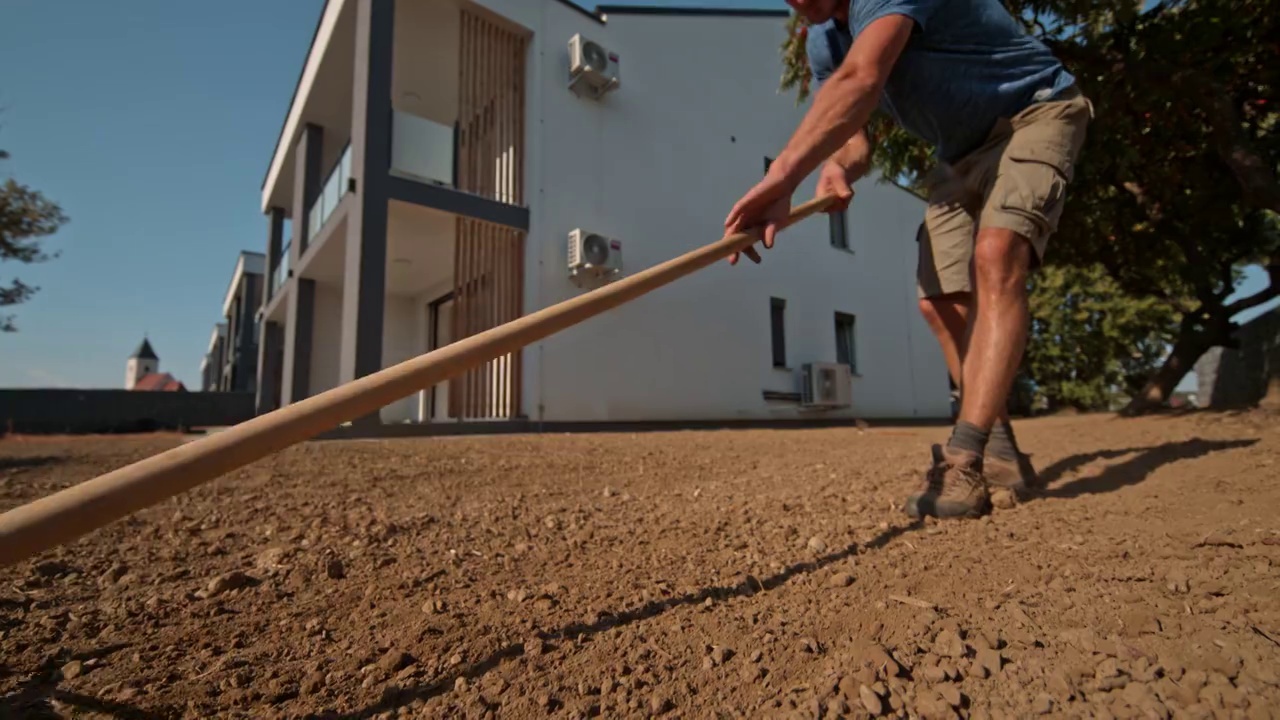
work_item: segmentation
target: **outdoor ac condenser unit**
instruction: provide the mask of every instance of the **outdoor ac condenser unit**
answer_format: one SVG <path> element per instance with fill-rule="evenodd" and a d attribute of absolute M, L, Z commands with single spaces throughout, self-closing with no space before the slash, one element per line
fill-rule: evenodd
<path fill-rule="evenodd" d="M 580 34 L 574 34 L 568 43 L 569 57 L 569 89 L 579 95 L 598 100 L 607 93 L 618 88 L 620 84 L 619 63 L 619 54 L 610 51 L 598 43 L 584 37 Z"/>
<path fill-rule="evenodd" d="M 576 278 L 584 275 L 601 278 L 609 277 L 621 273 L 622 259 L 622 246 L 619 240 L 594 233 L 578 228 L 568 234 L 568 267 L 571 277 Z"/>
<path fill-rule="evenodd" d="M 804 364 L 801 369 L 801 405 L 810 408 L 846 408 L 852 405 L 852 374 L 848 365 L 841 363 L 814 362 Z"/>

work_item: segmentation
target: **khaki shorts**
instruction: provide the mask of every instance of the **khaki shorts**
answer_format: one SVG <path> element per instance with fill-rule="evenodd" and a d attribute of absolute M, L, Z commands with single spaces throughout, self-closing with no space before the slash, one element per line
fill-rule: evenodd
<path fill-rule="evenodd" d="M 1005 228 L 1028 238 L 1034 249 L 1033 267 L 1042 261 L 1049 236 L 1056 231 L 1075 164 L 1093 113 L 1091 102 L 1073 85 L 1053 100 L 1033 104 L 1011 119 L 1000 119 L 984 144 L 952 165 L 939 164 L 928 180 L 928 206 L 919 237 L 918 290 L 922 298 L 970 291 L 970 265 L 978 228 Z"/>

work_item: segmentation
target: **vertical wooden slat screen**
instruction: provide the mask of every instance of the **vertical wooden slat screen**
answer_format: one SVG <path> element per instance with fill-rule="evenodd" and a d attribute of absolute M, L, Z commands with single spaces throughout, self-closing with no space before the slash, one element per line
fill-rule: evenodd
<path fill-rule="evenodd" d="M 524 232 L 470 218 L 458 217 L 456 223 L 455 282 L 453 309 L 454 339 L 465 338 L 519 318 L 522 313 Z M 495 359 L 452 380 L 449 393 L 449 416 L 462 419 L 509 419 L 520 415 L 520 365 L 518 352 Z"/>
<path fill-rule="evenodd" d="M 513 205 L 523 205 L 525 76 L 526 36 L 499 24 L 478 11 L 463 7 L 461 21 L 461 71 L 459 93 L 459 189 Z"/>

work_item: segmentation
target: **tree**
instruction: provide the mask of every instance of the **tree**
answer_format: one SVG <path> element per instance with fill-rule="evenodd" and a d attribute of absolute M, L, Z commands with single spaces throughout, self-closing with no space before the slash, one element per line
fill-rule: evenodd
<path fill-rule="evenodd" d="M 9 178 L 0 189 L 0 262 L 16 261 L 26 264 L 41 262 L 57 257 L 58 253 L 48 254 L 41 249 L 42 240 L 54 233 L 69 220 L 58 205 L 36 191 Z M 0 307 L 14 306 L 28 300 L 40 289 L 24 283 L 16 277 L 7 285 L 0 285 Z M 0 331 L 15 332 L 14 315 L 0 315 Z M 8 153 L 0 149 L 0 160 L 8 159 Z"/>
<path fill-rule="evenodd" d="M 1028 343 L 1023 366 L 1050 410 L 1065 407 L 1085 411 L 1109 409 L 1116 394 L 1134 395 L 1159 363 L 1173 337 L 1176 323 L 1173 310 L 1158 298 L 1135 298 L 1127 295 L 1099 264 L 1085 268 L 1049 265 L 1033 276 L 1030 308 L 1032 319 L 1031 336 L 1037 341 Z"/>
<path fill-rule="evenodd" d="M 1202 353 L 1215 345 L 1233 345 L 1234 315 L 1280 295 L 1280 242 L 1275 213 L 1280 212 L 1280 141 L 1276 95 L 1280 88 L 1280 8 L 1276 0 L 1239 4 L 1225 0 L 1167 0 L 1155 3 L 1096 0 L 1004 0 L 1007 7 L 1069 67 L 1095 105 L 1096 115 L 1069 194 L 1068 207 L 1046 260 L 1050 266 L 1104 269 L 1122 295 L 1164 302 L 1177 325 L 1171 348 L 1126 409 L 1136 413 L 1162 404 Z M 927 147 L 881 117 L 871 127 L 877 141 L 875 164 L 888 178 L 918 189 L 933 161 Z M 783 89 L 796 88 L 801 102 L 810 88 L 802 44 L 807 31 L 801 19 L 791 18 L 789 38 L 783 46 Z M 1228 305 L 1241 266 L 1258 262 L 1271 274 L 1270 287 Z M 1035 334 L 1029 345 L 1055 341 Z M 1145 342 L 1152 334 L 1139 333 L 1134 342 Z"/>

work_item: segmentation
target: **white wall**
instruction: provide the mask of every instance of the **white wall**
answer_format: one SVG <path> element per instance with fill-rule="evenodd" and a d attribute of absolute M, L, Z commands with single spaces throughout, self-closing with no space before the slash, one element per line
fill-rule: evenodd
<path fill-rule="evenodd" d="M 394 33 L 392 81 L 392 108 L 451 127 L 457 119 L 459 86 L 460 10 L 456 2 L 436 0 L 418 0 L 414 2 L 398 2 L 395 7 L 396 19 Z"/>
<path fill-rule="evenodd" d="M 315 282 L 314 311 L 310 376 L 310 395 L 315 395 L 338 386 L 340 377 L 339 372 L 343 288 L 340 284 Z"/>
<path fill-rule="evenodd" d="M 425 334 L 421 321 L 422 313 L 416 308 L 416 298 L 390 295 L 384 299 L 384 312 L 382 362 L 384 368 L 411 358 L 421 353 Z M 399 400 L 381 409 L 380 415 L 383 422 L 396 423 L 416 421 L 418 413 L 417 395 Z"/>
<path fill-rule="evenodd" d="M 483 0 L 536 32 L 529 73 L 527 160 L 531 227 L 528 241 L 526 313 L 580 294 L 565 274 L 565 235 L 576 226 L 622 239 L 625 272 L 635 272 L 722 237 L 722 221 L 734 201 L 763 174 L 763 158 L 780 150 L 802 115 L 792 96 L 777 92 L 784 21 L 778 18 L 612 15 L 605 27 L 553 1 Z M 852 254 L 829 247 L 827 218 L 813 218 L 786 232 L 762 265 L 714 266 L 526 349 L 525 413 L 548 421 L 787 417 L 801 414 L 794 404 L 765 402 L 762 390 L 796 391 L 802 362 L 835 360 L 834 311 L 857 315 L 860 378 L 855 382 L 853 415 L 864 417 L 939 417 L 949 412 L 947 375 L 941 354 L 915 308 L 915 231 L 923 216 L 923 203 L 899 189 L 863 182 L 849 217 Z M 600 103 L 579 99 L 566 89 L 567 41 L 574 32 L 582 32 L 621 54 L 621 87 Z M 789 373 L 771 368 L 769 296 L 786 298 Z M 800 188 L 797 203 L 813 196 L 813 179 Z"/>

